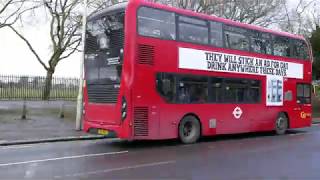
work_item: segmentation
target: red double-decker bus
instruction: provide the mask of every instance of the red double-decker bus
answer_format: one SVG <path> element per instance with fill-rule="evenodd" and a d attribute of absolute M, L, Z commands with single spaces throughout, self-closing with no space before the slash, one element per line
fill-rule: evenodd
<path fill-rule="evenodd" d="M 252 25 L 244 24 L 221 18 L 215 17 L 144 1 L 133 0 L 128 3 L 123 3 L 110 7 L 91 16 L 88 21 L 85 49 L 85 63 L 84 112 L 83 116 L 84 131 L 89 132 L 115 136 L 129 140 L 146 139 L 150 140 L 179 138 L 184 143 L 195 143 L 201 136 L 264 131 L 274 131 L 278 134 L 284 134 L 287 129 L 311 126 L 311 96 L 312 56 L 310 48 L 306 40 L 301 36 L 281 32 L 277 32 Z"/>

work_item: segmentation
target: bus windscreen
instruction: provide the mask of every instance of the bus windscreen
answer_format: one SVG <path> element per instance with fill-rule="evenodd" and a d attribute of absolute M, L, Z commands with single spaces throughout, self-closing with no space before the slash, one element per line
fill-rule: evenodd
<path fill-rule="evenodd" d="M 124 48 L 123 49 L 124 37 L 124 12 L 117 12 L 119 13 L 110 14 L 97 18 L 88 21 L 87 24 L 86 36 L 85 59 L 85 73 L 88 91 L 94 92 L 93 95 L 101 94 L 100 90 L 105 93 L 110 92 L 117 92 L 119 91 L 122 68 Z M 92 93 L 89 92 L 89 100 Z"/>

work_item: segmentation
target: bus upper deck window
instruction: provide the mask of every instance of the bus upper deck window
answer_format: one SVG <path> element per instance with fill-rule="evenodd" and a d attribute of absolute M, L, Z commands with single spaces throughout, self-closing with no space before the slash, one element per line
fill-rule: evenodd
<path fill-rule="evenodd" d="M 309 56 L 308 47 L 304 41 L 300 40 L 292 40 L 292 47 L 293 49 L 292 54 L 293 52 L 292 57 L 307 60 L 305 59 L 309 59 Z"/>
<path fill-rule="evenodd" d="M 225 38 L 226 44 L 227 47 L 232 49 L 241 50 L 249 51 L 249 41 L 245 35 L 237 33 L 231 32 L 227 32 L 226 30 L 225 34 Z"/>
<path fill-rule="evenodd" d="M 274 55 L 278 56 L 289 57 L 290 57 L 290 46 L 289 39 L 284 37 L 276 36 L 274 38 Z"/>
<path fill-rule="evenodd" d="M 179 23 L 178 21 L 179 27 L 179 40 L 186 42 L 201 44 L 208 44 L 209 39 L 208 30 L 208 26 L 207 21 L 202 20 L 195 18 L 184 16 L 179 16 Z"/>
<path fill-rule="evenodd" d="M 250 33 L 251 44 L 251 48 L 253 52 L 255 52 L 265 54 L 272 54 L 272 51 L 270 35 L 265 33 L 261 33 L 256 31 L 254 31 Z"/>
<path fill-rule="evenodd" d="M 223 47 L 223 33 L 222 29 L 223 25 L 222 27 L 223 24 L 219 22 L 210 22 L 210 44 L 217 47 Z"/>
<path fill-rule="evenodd" d="M 157 38 L 163 39 L 174 40 L 176 39 L 175 20 L 175 14 L 169 12 L 163 11 L 156 9 L 144 7 L 141 7 L 138 12 L 138 31 L 139 35 Z"/>

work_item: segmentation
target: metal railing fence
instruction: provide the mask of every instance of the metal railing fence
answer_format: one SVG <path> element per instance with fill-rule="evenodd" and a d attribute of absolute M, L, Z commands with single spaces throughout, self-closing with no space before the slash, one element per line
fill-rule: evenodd
<path fill-rule="evenodd" d="M 44 92 L 45 87 L 46 77 L 42 76 L 28 76 L 6 75 L 0 75 L 0 100 L 42 100 Z M 78 91 L 79 79 L 75 78 L 60 78 L 54 77 L 52 80 L 52 84 L 50 93 L 49 100 L 70 100 L 72 101 L 77 99 Z"/>

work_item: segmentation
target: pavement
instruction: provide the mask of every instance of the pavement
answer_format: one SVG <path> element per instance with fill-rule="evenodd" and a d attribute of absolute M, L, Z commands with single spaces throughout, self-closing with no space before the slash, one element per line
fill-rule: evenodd
<path fill-rule="evenodd" d="M 320 122 L 320 118 L 313 118 L 313 123 L 315 124 L 319 124 Z"/>
<path fill-rule="evenodd" d="M 199 143 L 190 145 L 183 145 L 176 141 L 137 141 L 131 142 L 119 140 L 104 140 L 82 141 L 50 143 L 43 144 L 0 147 L 0 173 L 1 179 L 52 179 L 91 180 L 95 179 L 114 180 L 148 180 L 210 180 L 214 179 L 221 180 L 273 179 L 316 180 L 320 179 L 320 125 L 315 125 L 311 127 L 297 130 L 291 130 L 288 134 L 281 136 L 276 136 L 270 133 L 259 133 L 213 137 L 202 139 Z"/>
<path fill-rule="evenodd" d="M 27 102 L 27 119 L 23 120 L 21 119 L 21 115 L 23 103 L 22 101 L 0 101 L 0 146 L 20 144 L 25 144 L 49 142 L 83 140 L 101 139 L 104 136 L 93 135 L 75 130 L 75 118 L 76 106 L 75 102 L 52 101 L 48 102 L 31 101 Z M 60 118 L 60 110 L 63 103 L 64 118 Z"/>

